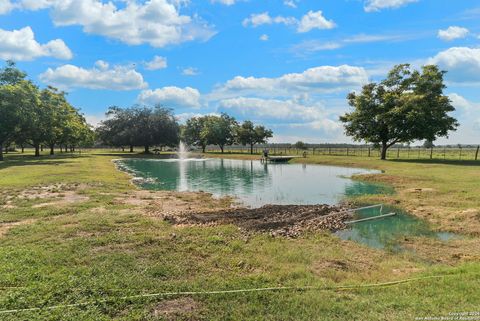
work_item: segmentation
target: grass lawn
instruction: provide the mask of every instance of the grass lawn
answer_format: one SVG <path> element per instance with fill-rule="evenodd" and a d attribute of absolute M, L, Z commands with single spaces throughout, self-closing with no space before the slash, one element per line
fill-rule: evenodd
<path fill-rule="evenodd" d="M 439 317 L 458 312 L 480 311 L 480 166 L 473 163 L 379 161 L 361 157 L 314 157 L 296 161 L 383 169 L 384 174 L 359 178 L 391 184 L 397 191 L 395 195 L 362 197 L 358 202 L 379 201 L 402 207 L 431 222 L 435 228 L 464 233 L 467 237 L 446 243 L 422 238 L 404 241 L 411 250 L 399 253 L 370 249 L 348 241 L 341 241 L 327 232 L 306 235 L 297 239 L 274 238 L 261 234 L 246 237 L 235 226 L 185 227 L 173 226 L 152 215 L 149 200 L 159 198 L 163 210 L 178 203 L 209 207 L 226 205 L 205 195 L 157 192 L 139 194 L 127 175 L 115 169 L 112 159 L 129 156 L 125 154 L 96 152 L 73 156 L 61 154 L 54 157 L 45 156 L 39 159 L 7 153 L 7 161 L 0 165 L 0 320 L 413 320 L 417 317 Z M 203 291 L 271 287 L 277 286 L 313 286 L 317 289 L 214 294 L 138 297 L 142 294 L 185 291 Z M 423 277 L 443 275 L 439 278 L 429 278 L 388 286 L 361 287 L 365 285 Z M 6 310 L 88 303 L 89 304 L 53 309 L 1 313 Z M 331 288 L 346 285 L 359 287 L 344 289 Z M 246 155 L 228 155 L 232 157 L 250 158 Z"/>

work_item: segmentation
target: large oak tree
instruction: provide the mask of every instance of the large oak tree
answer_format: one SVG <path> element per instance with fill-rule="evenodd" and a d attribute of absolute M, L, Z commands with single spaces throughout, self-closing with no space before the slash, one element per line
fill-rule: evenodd
<path fill-rule="evenodd" d="M 433 64 L 422 67 L 421 71 L 414 70 L 407 64 L 402 64 L 394 67 L 389 73 L 387 78 L 379 83 L 372 83 L 365 85 L 360 93 L 351 92 L 348 96 L 348 101 L 353 110 L 339 118 L 344 123 L 346 134 L 353 137 L 357 141 L 364 141 L 381 146 L 381 159 L 386 159 L 387 149 L 397 143 L 407 143 L 418 140 L 434 141 L 438 137 L 448 136 L 449 131 L 454 130 L 458 127 L 458 122 L 448 114 L 455 110 L 448 97 L 442 92 L 446 88 L 443 77 L 445 73 Z"/>

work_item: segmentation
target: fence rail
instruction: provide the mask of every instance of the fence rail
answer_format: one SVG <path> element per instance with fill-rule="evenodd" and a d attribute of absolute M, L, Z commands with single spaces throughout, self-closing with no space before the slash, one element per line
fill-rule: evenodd
<path fill-rule="evenodd" d="M 465 148 L 439 147 L 429 148 L 415 147 L 407 148 L 403 147 L 401 148 L 390 148 L 387 153 L 387 158 L 392 159 L 433 159 L 456 160 L 480 160 L 479 147 Z M 369 147 L 344 147 L 340 148 L 334 147 L 309 148 L 304 150 L 292 147 L 268 147 L 270 155 L 303 155 L 305 152 L 307 157 L 319 155 L 330 156 L 368 157 L 380 158 L 380 149 Z M 224 152 L 232 154 L 239 153 L 250 153 L 250 149 L 246 147 L 229 146 L 224 148 Z M 222 151 L 217 147 L 208 147 L 206 152 L 218 153 Z M 256 154 L 260 154 L 265 147 L 255 147 L 253 151 Z"/>

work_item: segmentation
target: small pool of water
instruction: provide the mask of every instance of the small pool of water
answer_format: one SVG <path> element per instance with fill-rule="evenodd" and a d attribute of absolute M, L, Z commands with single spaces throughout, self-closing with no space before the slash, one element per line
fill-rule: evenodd
<path fill-rule="evenodd" d="M 392 189 L 381 185 L 351 180 L 351 175 L 379 173 L 379 171 L 363 169 L 318 165 L 292 164 L 264 164 L 259 161 L 223 159 L 189 159 L 181 161 L 177 159 L 125 159 L 117 161 L 118 166 L 122 169 L 132 173 L 135 177 L 135 183 L 145 189 L 156 190 L 197 191 L 203 191 L 211 193 L 216 196 L 234 196 L 243 204 L 250 207 L 258 207 L 268 204 L 296 204 L 300 205 L 317 204 L 336 204 L 347 196 L 371 194 L 392 193 Z"/>
<path fill-rule="evenodd" d="M 398 244 L 400 240 L 410 237 L 417 237 L 422 236 L 434 238 L 445 241 L 460 237 L 454 233 L 444 232 L 434 232 L 426 222 L 411 215 L 397 208 L 383 206 L 383 209 L 379 208 L 374 208 L 357 211 L 355 219 L 359 219 L 377 216 L 381 214 L 396 213 L 396 215 L 379 219 L 349 224 L 349 229 L 338 231 L 335 234 L 342 239 L 347 240 L 351 240 L 366 245 L 370 247 L 383 249 L 388 248 L 394 250 L 402 250 Z"/>

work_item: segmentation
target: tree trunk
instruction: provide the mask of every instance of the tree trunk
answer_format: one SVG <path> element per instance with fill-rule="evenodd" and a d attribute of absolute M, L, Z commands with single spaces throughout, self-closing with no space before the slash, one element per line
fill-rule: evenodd
<path fill-rule="evenodd" d="M 224 146 L 223 145 L 219 145 L 219 146 L 221 150 L 222 155 L 224 152 Z"/>
<path fill-rule="evenodd" d="M 3 155 L 3 143 L 0 143 L 0 161 L 3 161 L 4 160 Z"/>
<path fill-rule="evenodd" d="M 206 149 L 206 146 L 204 145 L 202 145 L 202 153 L 205 153 Z"/>
<path fill-rule="evenodd" d="M 55 154 L 54 149 L 54 144 L 51 144 L 50 147 L 50 155 L 54 155 Z"/>
<path fill-rule="evenodd" d="M 24 145 L 21 145 L 21 152 L 23 155 L 24 151 Z"/>
<path fill-rule="evenodd" d="M 253 155 L 253 148 L 254 144 L 250 144 L 250 154 Z"/>
<path fill-rule="evenodd" d="M 387 153 L 388 147 L 387 143 L 386 142 L 382 142 L 381 156 L 381 160 L 386 160 Z"/>
<path fill-rule="evenodd" d="M 34 144 L 35 152 L 35 157 L 39 157 L 40 155 L 40 148 L 41 148 L 39 144 Z"/>
<path fill-rule="evenodd" d="M 134 152 L 134 148 L 133 145 L 130 145 L 130 153 L 133 153 Z"/>
<path fill-rule="evenodd" d="M 43 145 L 40 145 L 40 151 L 44 152 L 43 151 Z"/>
<path fill-rule="evenodd" d="M 151 147 L 147 145 L 143 146 L 145 147 L 145 153 L 148 154 L 150 153 L 149 147 Z"/>

